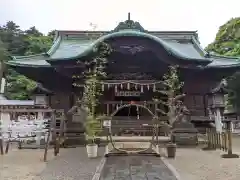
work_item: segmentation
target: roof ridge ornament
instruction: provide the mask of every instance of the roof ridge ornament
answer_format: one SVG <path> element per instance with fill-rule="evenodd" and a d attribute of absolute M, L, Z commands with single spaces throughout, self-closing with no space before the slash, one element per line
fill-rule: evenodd
<path fill-rule="evenodd" d="M 132 20 L 131 19 L 131 15 L 129 11 L 128 13 L 128 21 Z"/>
<path fill-rule="evenodd" d="M 145 29 L 141 26 L 139 22 L 131 20 L 131 15 L 129 11 L 128 15 L 128 19 L 123 22 L 120 22 L 118 25 L 113 31 L 116 32 L 123 30 L 134 30 L 138 31 L 145 32 Z"/>

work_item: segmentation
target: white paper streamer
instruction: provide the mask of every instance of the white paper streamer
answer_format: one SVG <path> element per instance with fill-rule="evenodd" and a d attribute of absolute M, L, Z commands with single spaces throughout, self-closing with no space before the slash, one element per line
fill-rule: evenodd
<path fill-rule="evenodd" d="M 127 83 L 127 89 L 130 90 L 130 83 Z"/>

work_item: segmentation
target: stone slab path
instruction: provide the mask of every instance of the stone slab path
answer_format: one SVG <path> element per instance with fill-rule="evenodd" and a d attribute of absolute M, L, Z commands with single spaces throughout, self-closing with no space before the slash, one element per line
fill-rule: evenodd
<path fill-rule="evenodd" d="M 177 180 L 173 173 L 170 170 L 159 157 L 147 156 L 113 156 L 107 158 L 100 180 Z"/>

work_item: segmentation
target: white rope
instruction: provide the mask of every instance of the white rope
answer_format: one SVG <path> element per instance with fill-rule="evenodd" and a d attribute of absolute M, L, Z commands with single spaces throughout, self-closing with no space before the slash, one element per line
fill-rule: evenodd
<path fill-rule="evenodd" d="M 124 84 L 130 84 L 134 85 L 147 86 L 149 90 L 150 85 L 151 86 L 153 86 L 158 84 L 162 84 L 167 86 L 167 84 L 163 81 L 159 81 L 148 83 L 143 83 L 137 82 L 130 80 L 126 81 L 118 82 L 103 82 L 105 81 L 99 82 L 101 85 L 107 85 L 108 87 L 111 86 L 119 85 L 122 86 Z M 73 83 L 73 86 L 81 87 L 85 86 L 84 85 L 76 83 Z M 155 90 L 155 87 L 154 88 Z"/>

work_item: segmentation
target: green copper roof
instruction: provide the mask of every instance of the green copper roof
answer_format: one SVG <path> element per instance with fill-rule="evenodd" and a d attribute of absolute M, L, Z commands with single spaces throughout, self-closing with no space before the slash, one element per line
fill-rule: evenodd
<path fill-rule="evenodd" d="M 208 68 L 225 68 L 240 67 L 240 58 L 234 57 L 216 56 L 218 55 L 210 55 L 210 59 L 212 59 L 212 62 L 205 67 Z"/>
<path fill-rule="evenodd" d="M 173 56 L 182 60 L 194 61 L 202 64 L 202 63 L 207 65 L 206 68 L 228 68 L 240 66 L 239 59 L 226 57 L 216 56 L 211 55 L 206 57 L 206 52 L 201 48 L 197 38 L 197 35 L 195 31 L 182 31 L 176 32 L 172 31 L 154 32 L 145 32 L 128 29 L 124 30 L 120 30 L 116 32 L 82 31 L 57 31 L 57 36 L 51 49 L 46 53 L 36 55 L 28 56 L 17 56 L 7 63 L 12 66 L 18 66 L 41 67 L 51 67 L 51 63 L 60 60 L 75 60 L 85 56 L 92 52 L 93 47 L 97 45 L 103 41 L 120 37 L 136 37 L 148 39 L 159 44 L 159 48 L 164 48 L 169 55 Z M 99 37 L 99 35 L 104 34 L 99 38 L 95 37 L 96 33 Z"/>
<path fill-rule="evenodd" d="M 86 56 L 92 52 L 94 47 L 98 45 L 100 43 L 107 40 L 116 38 L 121 37 L 136 37 L 148 39 L 158 43 L 160 48 L 164 48 L 169 54 L 170 55 L 174 56 L 183 60 L 191 60 L 208 63 L 212 61 L 210 60 L 205 58 L 203 53 L 199 52 L 194 46 L 192 43 L 181 43 L 181 44 L 176 41 L 173 41 L 161 39 L 151 34 L 138 31 L 130 30 L 120 30 L 122 31 L 112 33 L 105 35 L 104 35 L 97 39 L 93 41 L 90 41 L 82 40 L 80 44 L 79 42 L 72 40 L 65 40 L 59 41 L 59 44 L 56 49 L 51 55 L 51 57 L 48 61 L 61 60 L 69 60 L 78 59 L 82 57 Z"/>
<path fill-rule="evenodd" d="M 51 55 L 51 60 L 60 59 L 70 59 L 74 57 L 76 57 L 84 53 L 93 43 L 93 41 L 91 40 L 76 40 L 72 39 L 74 40 L 63 40 L 59 43 L 58 47 Z"/>
<path fill-rule="evenodd" d="M 51 66 L 47 61 L 48 57 L 49 59 L 48 55 L 44 54 L 36 54 L 38 55 L 22 56 L 13 57 L 13 60 L 7 62 L 7 64 L 14 66 L 22 66 L 27 67 L 25 66 L 36 67 L 51 67 Z"/>

